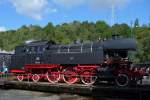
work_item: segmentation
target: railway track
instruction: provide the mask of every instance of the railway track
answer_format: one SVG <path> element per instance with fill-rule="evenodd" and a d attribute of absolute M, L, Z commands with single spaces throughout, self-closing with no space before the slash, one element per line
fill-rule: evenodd
<path fill-rule="evenodd" d="M 108 85 L 102 84 L 94 86 L 89 86 L 81 84 L 74 84 L 70 85 L 63 83 L 52 84 L 47 82 L 37 82 L 39 83 L 32 82 L 22 81 L 24 82 L 12 81 L 5 81 L 4 84 L 5 84 L 5 88 L 10 89 L 17 89 L 26 90 L 37 91 L 55 93 L 69 93 L 73 94 L 86 95 L 91 96 L 96 98 L 99 97 L 104 97 L 121 98 L 133 99 L 140 100 L 146 98 L 150 98 L 150 85 L 138 85 L 134 87 L 120 87 L 112 85 Z"/>

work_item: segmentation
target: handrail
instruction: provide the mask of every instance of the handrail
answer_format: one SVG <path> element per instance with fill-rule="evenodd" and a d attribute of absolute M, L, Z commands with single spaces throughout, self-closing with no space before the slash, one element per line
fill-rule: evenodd
<path fill-rule="evenodd" d="M 83 44 L 81 44 L 81 54 L 83 51 Z"/>
<path fill-rule="evenodd" d="M 60 45 L 58 49 L 58 53 L 62 52 L 61 51 L 61 49 L 62 45 Z"/>
<path fill-rule="evenodd" d="M 92 41 L 91 48 L 91 54 L 93 51 L 93 43 Z"/>
<path fill-rule="evenodd" d="M 68 47 L 68 54 L 70 51 L 70 44 Z"/>

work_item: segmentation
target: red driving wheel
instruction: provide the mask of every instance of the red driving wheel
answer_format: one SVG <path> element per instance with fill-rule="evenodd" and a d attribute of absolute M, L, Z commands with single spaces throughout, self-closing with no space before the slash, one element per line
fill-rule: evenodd
<path fill-rule="evenodd" d="M 97 77 L 95 73 L 89 70 L 86 70 L 82 72 L 80 76 L 81 78 L 82 83 L 86 84 L 87 85 L 93 85 L 96 81 Z"/>
<path fill-rule="evenodd" d="M 33 74 L 32 77 L 33 82 L 38 82 L 40 80 L 40 76 L 37 74 Z"/>
<path fill-rule="evenodd" d="M 17 76 L 17 80 L 21 82 L 24 80 L 24 76 L 22 74 L 18 74 Z"/>
<path fill-rule="evenodd" d="M 47 80 L 51 83 L 57 83 L 60 79 L 61 78 L 60 75 L 61 77 L 59 69 L 55 68 L 53 69 L 48 70 L 47 74 L 46 75 Z"/>
<path fill-rule="evenodd" d="M 77 82 L 78 80 L 78 76 L 77 78 L 78 74 L 73 68 L 74 67 L 69 67 L 71 68 L 65 68 L 63 71 L 63 77 L 62 75 L 64 82 L 66 82 L 68 84 L 73 84 Z"/>

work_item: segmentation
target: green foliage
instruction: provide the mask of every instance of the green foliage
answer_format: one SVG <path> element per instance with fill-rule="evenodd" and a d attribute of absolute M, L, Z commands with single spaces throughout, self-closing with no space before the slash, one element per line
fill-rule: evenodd
<path fill-rule="evenodd" d="M 130 37 L 131 35 L 131 31 L 130 27 L 126 24 L 122 23 L 124 24 L 116 24 L 112 26 L 112 32 L 113 34 L 117 34 L 121 35 L 125 37 Z"/>
<path fill-rule="evenodd" d="M 106 37 L 110 37 L 110 33 L 109 35 L 110 31 L 109 33 L 110 26 L 106 23 L 103 21 L 97 21 L 95 25 L 97 36 L 100 37 L 105 38 Z"/>
<path fill-rule="evenodd" d="M 139 27 L 139 20 L 137 18 L 134 23 L 134 27 Z"/>
<path fill-rule="evenodd" d="M 147 27 L 139 27 L 141 28 L 136 28 L 136 30 L 135 30 L 137 33 L 136 37 L 138 41 L 138 48 L 139 48 L 138 52 L 136 56 L 138 62 L 149 63 L 150 63 L 150 29 Z"/>
<path fill-rule="evenodd" d="M 132 30 L 131 29 L 128 25 L 124 23 L 122 24 L 116 24 L 111 27 L 106 22 L 102 21 L 98 21 L 94 23 L 92 22 L 84 21 L 82 22 L 78 21 L 74 21 L 71 23 L 66 23 L 59 25 L 54 26 L 52 23 L 48 23 L 45 27 L 41 27 L 37 25 L 22 26 L 22 27 L 17 30 L 11 30 L 4 32 L 0 32 L 0 48 L 4 50 L 9 51 L 13 50 L 16 46 L 24 43 L 25 41 L 30 40 L 52 40 L 59 44 L 68 44 L 72 43 L 77 40 L 79 40 L 85 42 L 94 41 L 98 41 L 98 39 L 108 38 L 111 37 L 112 34 L 118 34 L 124 37 L 131 37 L 133 34 L 137 40 L 138 46 L 138 51 L 135 57 L 132 56 L 133 59 L 134 57 L 135 62 L 150 62 L 150 25 L 148 26 L 140 26 L 137 18 L 134 23 L 134 26 Z M 132 35 L 131 33 L 132 31 Z"/>

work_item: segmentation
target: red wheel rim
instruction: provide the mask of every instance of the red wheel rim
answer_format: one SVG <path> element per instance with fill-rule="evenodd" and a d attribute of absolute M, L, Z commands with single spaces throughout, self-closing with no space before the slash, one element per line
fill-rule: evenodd
<path fill-rule="evenodd" d="M 81 79 L 82 83 L 86 84 L 87 85 L 93 85 L 96 81 L 97 77 L 94 72 L 89 71 L 85 71 L 81 73 Z"/>
<path fill-rule="evenodd" d="M 66 82 L 68 84 L 73 84 L 77 82 L 78 80 L 78 76 L 77 78 L 78 75 L 76 71 L 71 68 L 67 68 L 63 70 L 63 78 L 64 82 Z"/>
<path fill-rule="evenodd" d="M 46 75 L 47 79 L 50 83 L 57 83 L 60 79 L 60 71 L 57 69 L 52 69 L 48 71 Z"/>
<path fill-rule="evenodd" d="M 24 76 L 20 74 L 18 75 L 17 76 L 18 81 L 22 82 L 24 80 Z"/>
<path fill-rule="evenodd" d="M 38 82 L 40 80 L 40 76 L 38 74 L 34 74 L 32 77 L 33 82 Z"/>

